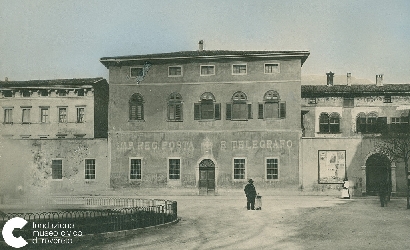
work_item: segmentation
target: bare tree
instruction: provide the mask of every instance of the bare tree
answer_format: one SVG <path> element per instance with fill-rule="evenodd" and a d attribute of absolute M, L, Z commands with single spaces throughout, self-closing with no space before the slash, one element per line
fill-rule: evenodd
<path fill-rule="evenodd" d="M 409 171 L 410 149 L 410 134 L 406 133 L 398 133 L 396 134 L 388 134 L 388 136 L 384 136 L 378 141 L 377 141 L 375 145 L 379 152 L 389 156 L 396 162 L 403 162 L 405 167 L 406 186 L 407 198 L 407 209 L 410 209 L 410 192 L 408 183 L 409 178 L 409 174 L 408 169 Z"/>

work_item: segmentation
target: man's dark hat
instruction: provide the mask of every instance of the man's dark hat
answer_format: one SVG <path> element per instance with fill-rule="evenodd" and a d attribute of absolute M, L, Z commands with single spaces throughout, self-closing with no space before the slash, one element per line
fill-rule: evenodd
<path fill-rule="evenodd" d="M 252 183 L 255 182 L 251 179 L 248 179 L 250 180 L 247 182 Z"/>

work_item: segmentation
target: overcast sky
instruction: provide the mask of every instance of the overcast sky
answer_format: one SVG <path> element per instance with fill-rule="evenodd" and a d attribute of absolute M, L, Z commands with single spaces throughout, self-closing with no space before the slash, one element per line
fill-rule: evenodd
<path fill-rule="evenodd" d="M 284 0 L 232 0 L 228 1 L 216 0 L 199 1 L 189 0 L 146 1 L 126 0 L 25 0 L 0 0 L 0 79 L 20 80 L 67 78 L 100 77 L 108 78 L 108 71 L 99 61 L 100 57 L 197 50 L 199 40 L 203 39 L 207 50 L 309 50 L 311 54 L 301 69 L 303 75 L 323 75 L 330 70 L 339 75 L 344 75 L 350 71 L 355 78 L 366 78 L 374 81 L 376 74 L 384 74 L 384 83 L 410 83 L 410 1 L 406 0 L 387 1 L 373 0 L 317 0 L 306 1 Z"/>

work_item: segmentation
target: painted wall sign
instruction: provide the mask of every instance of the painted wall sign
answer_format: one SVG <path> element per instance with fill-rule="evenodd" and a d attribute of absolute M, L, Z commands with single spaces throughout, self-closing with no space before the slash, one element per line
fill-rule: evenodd
<path fill-rule="evenodd" d="M 167 150 L 177 150 L 192 151 L 194 150 L 194 146 L 192 141 L 163 141 L 159 142 L 155 141 L 140 141 L 134 142 L 130 141 L 126 142 L 122 141 L 124 142 L 118 142 L 116 146 L 117 146 L 117 150 L 124 152 L 128 150 L 136 151 Z"/>
<path fill-rule="evenodd" d="M 288 149 L 292 148 L 293 144 L 291 140 L 241 140 L 235 141 L 237 140 L 233 141 L 221 141 L 220 144 L 220 148 L 223 150 L 244 150 L 261 149 L 259 148 L 266 149 L 281 149 L 288 148 Z"/>
<path fill-rule="evenodd" d="M 346 171 L 346 150 L 318 150 L 319 175 L 319 184 L 342 184 L 345 177 Z"/>

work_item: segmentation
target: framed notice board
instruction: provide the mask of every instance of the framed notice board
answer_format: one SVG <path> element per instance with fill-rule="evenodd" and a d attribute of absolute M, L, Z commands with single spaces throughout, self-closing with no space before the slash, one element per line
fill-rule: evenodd
<path fill-rule="evenodd" d="M 342 184 L 344 179 L 346 175 L 346 150 L 318 150 L 318 184 Z"/>

